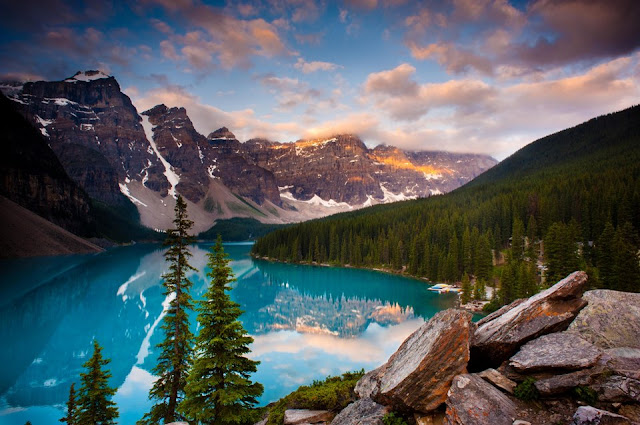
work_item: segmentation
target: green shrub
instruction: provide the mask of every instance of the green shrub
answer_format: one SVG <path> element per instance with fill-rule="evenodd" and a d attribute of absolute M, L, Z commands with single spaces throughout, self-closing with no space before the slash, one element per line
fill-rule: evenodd
<path fill-rule="evenodd" d="M 519 399 L 524 401 L 537 400 L 539 397 L 539 393 L 535 385 L 536 380 L 532 377 L 528 377 L 521 383 L 517 385 L 514 391 L 514 396 Z"/>
<path fill-rule="evenodd" d="M 328 377 L 324 380 L 320 381 L 314 381 L 310 386 L 302 386 L 293 392 L 276 402 L 271 409 L 268 418 L 267 425 L 279 425 L 283 423 L 285 410 L 292 409 L 331 410 L 337 411 L 341 410 L 355 400 L 354 387 L 359 380 L 364 374 L 364 370 L 345 373 L 341 376 Z"/>
<path fill-rule="evenodd" d="M 403 417 L 398 414 L 397 415 L 394 411 L 389 413 L 385 414 L 382 420 L 384 425 L 407 425 L 407 424 Z"/>
<path fill-rule="evenodd" d="M 597 401 L 598 397 L 596 391 L 591 388 L 587 386 L 577 386 L 573 388 L 573 393 L 575 397 L 579 400 L 583 401 L 586 403 L 591 405 Z"/>

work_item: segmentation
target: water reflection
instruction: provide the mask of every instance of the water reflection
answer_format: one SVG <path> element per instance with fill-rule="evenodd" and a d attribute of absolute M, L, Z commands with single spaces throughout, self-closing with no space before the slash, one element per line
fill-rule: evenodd
<path fill-rule="evenodd" d="M 104 347 L 104 355 L 111 358 L 112 385 L 119 387 L 115 399 L 120 410 L 120 424 L 135 423 L 148 408 L 147 392 L 153 381 L 151 371 L 155 365 L 155 346 L 162 338 L 159 325 L 168 300 L 163 294 L 160 277 L 166 270 L 162 247 L 155 245 L 138 245 L 114 249 L 103 254 L 1 262 L 0 289 L 3 295 L 0 305 L 0 339 L 9 342 L 0 352 L 0 424 L 54 423 L 61 415 L 71 382 L 76 382 L 91 349 L 91 340 L 96 337 Z M 424 283 L 370 271 L 277 264 L 250 259 L 248 245 L 225 245 L 232 259 L 231 266 L 237 278 L 231 296 L 246 311 L 241 318 L 247 331 L 253 335 L 252 357 L 262 362 L 254 378 L 265 385 L 264 403 L 277 399 L 303 383 L 350 370 L 376 367 L 388 357 L 407 336 L 429 317 L 453 303 L 453 296 L 429 294 Z M 209 245 L 193 247 L 191 264 L 201 271 L 191 274 L 194 298 L 200 298 L 206 289 L 205 267 Z"/>

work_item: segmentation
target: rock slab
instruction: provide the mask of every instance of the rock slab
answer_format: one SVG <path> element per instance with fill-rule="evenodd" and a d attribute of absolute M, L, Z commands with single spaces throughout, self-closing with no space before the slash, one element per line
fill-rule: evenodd
<path fill-rule="evenodd" d="M 389 408 L 376 403 L 369 398 L 364 398 L 350 404 L 337 415 L 331 423 L 331 425 L 384 425 L 382 420 L 385 414 L 389 412 Z"/>
<path fill-rule="evenodd" d="M 449 425 L 512 425 L 517 415 L 517 406 L 497 389 L 475 374 L 463 374 L 455 377 L 448 393 L 445 423 Z"/>
<path fill-rule="evenodd" d="M 587 280 L 587 273 L 579 271 L 571 274 L 550 288 L 524 301 L 517 301 L 511 304 L 501 315 L 495 316 L 490 320 L 480 323 L 474 334 L 471 346 L 471 360 L 470 369 L 481 370 L 487 367 L 495 367 L 513 355 L 519 347 L 527 342 L 546 334 L 565 330 L 580 311 L 587 303 L 581 296 Z"/>
<path fill-rule="evenodd" d="M 510 365 L 518 371 L 528 373 L 540 371 L 561 369 L 566 370 L 577 370 L 587 368 L 595 365 L 602 354 L 602 350 L 585 340 L 575 333 L 562 332 L 543 336 L 527 343 L 510 359 Z"/>
<path fill-rule="evenodd" d="M 334 416 L 332 412 L 325 410 L 317 410 L 295 409 L 287 409 L 284 414 L 284 425 L 291 425 L 325 423 L 330 423 Z"/>
<path fill-rule="evenodd" d="M 471 325 L 471 314 L 461 310 L 450 309 L 438 313 L 406 339 L 400 347 L 376 373 L 365 375 L 358 387 L 359 394 L 369 393 L 374 401 L 400 411 L 430 412 L 445 402 L 448 390 L 454 377 L 465 372 L 469 357 L 469 341 Z"/>
<path fill-rule="evenodd" d="M 512 380 L 508 378 L 501 373 L 494 369 L 490 368 L 476 374 L 480 377 L 491 383 L 495 386 L 513 395 L 513 393 L 517 384 Z"/>
<path fill-rule="evenodd" d="M 599 347 L 606 349 L 626 347 L 640 349 L 640 294 L 621 292 L 609 290 L 594 290 L 585 292 L 583 298 L 588 302 L 588 306 L 581 311 L 569 327 L 569 331 L 577 333 L 584 339 Z"/>
<path fill-rule="evenodd" d="M 589 406 L 580 406 L 577 410 L 573 417 L 572 425 L 631 425 L 631 421 L 627 418 L 623 416 Z"/>

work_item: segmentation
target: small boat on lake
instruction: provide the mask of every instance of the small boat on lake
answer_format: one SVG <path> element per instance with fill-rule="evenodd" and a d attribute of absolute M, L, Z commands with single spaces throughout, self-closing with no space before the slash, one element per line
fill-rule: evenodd
<path fill-rule="evenodd" d="M 448 284 L 447 284 L 442 283 L 431 286 L 428 290 L 440 293 L 457 292 L 461 292 L 461 289 Z"/>

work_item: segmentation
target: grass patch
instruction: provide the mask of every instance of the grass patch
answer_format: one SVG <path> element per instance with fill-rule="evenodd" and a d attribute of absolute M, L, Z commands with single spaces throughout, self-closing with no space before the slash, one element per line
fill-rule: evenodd
<path fill-rule="evenodd" d="M 283 424 L 285 410 L 292 409 L 331 410 L 336 412 L 343 409 L 357 398 L 354 393 L 354 388 L 359 379 L 364 375 L 364 370 L 354 372 L 349 372 L 345 373 L 341 376 L 328 377 L 324 380 L 320 381 L 314 381 L 310 386 L 302 386 L 293 392 L 277 401 L 270 409 L 267 425 L 279 425 Z"/>
<path fill-rule="evenodd" d="M 400 415 L 394 412 L 390 412 L 386 414 L 385 414 L 382 420 L 384 425 L 407 425 L 407 423 L 404 418 Z"/>
<path fill-rule="evenodd" d="M 535 386 L 536 378 L 528 377 L 521 383 L 517 385 L 514 391 L 514 396 L 519 399 L 524 401 L 528 401 L 537 400 L 539 397 L 539 392 Z"/>

